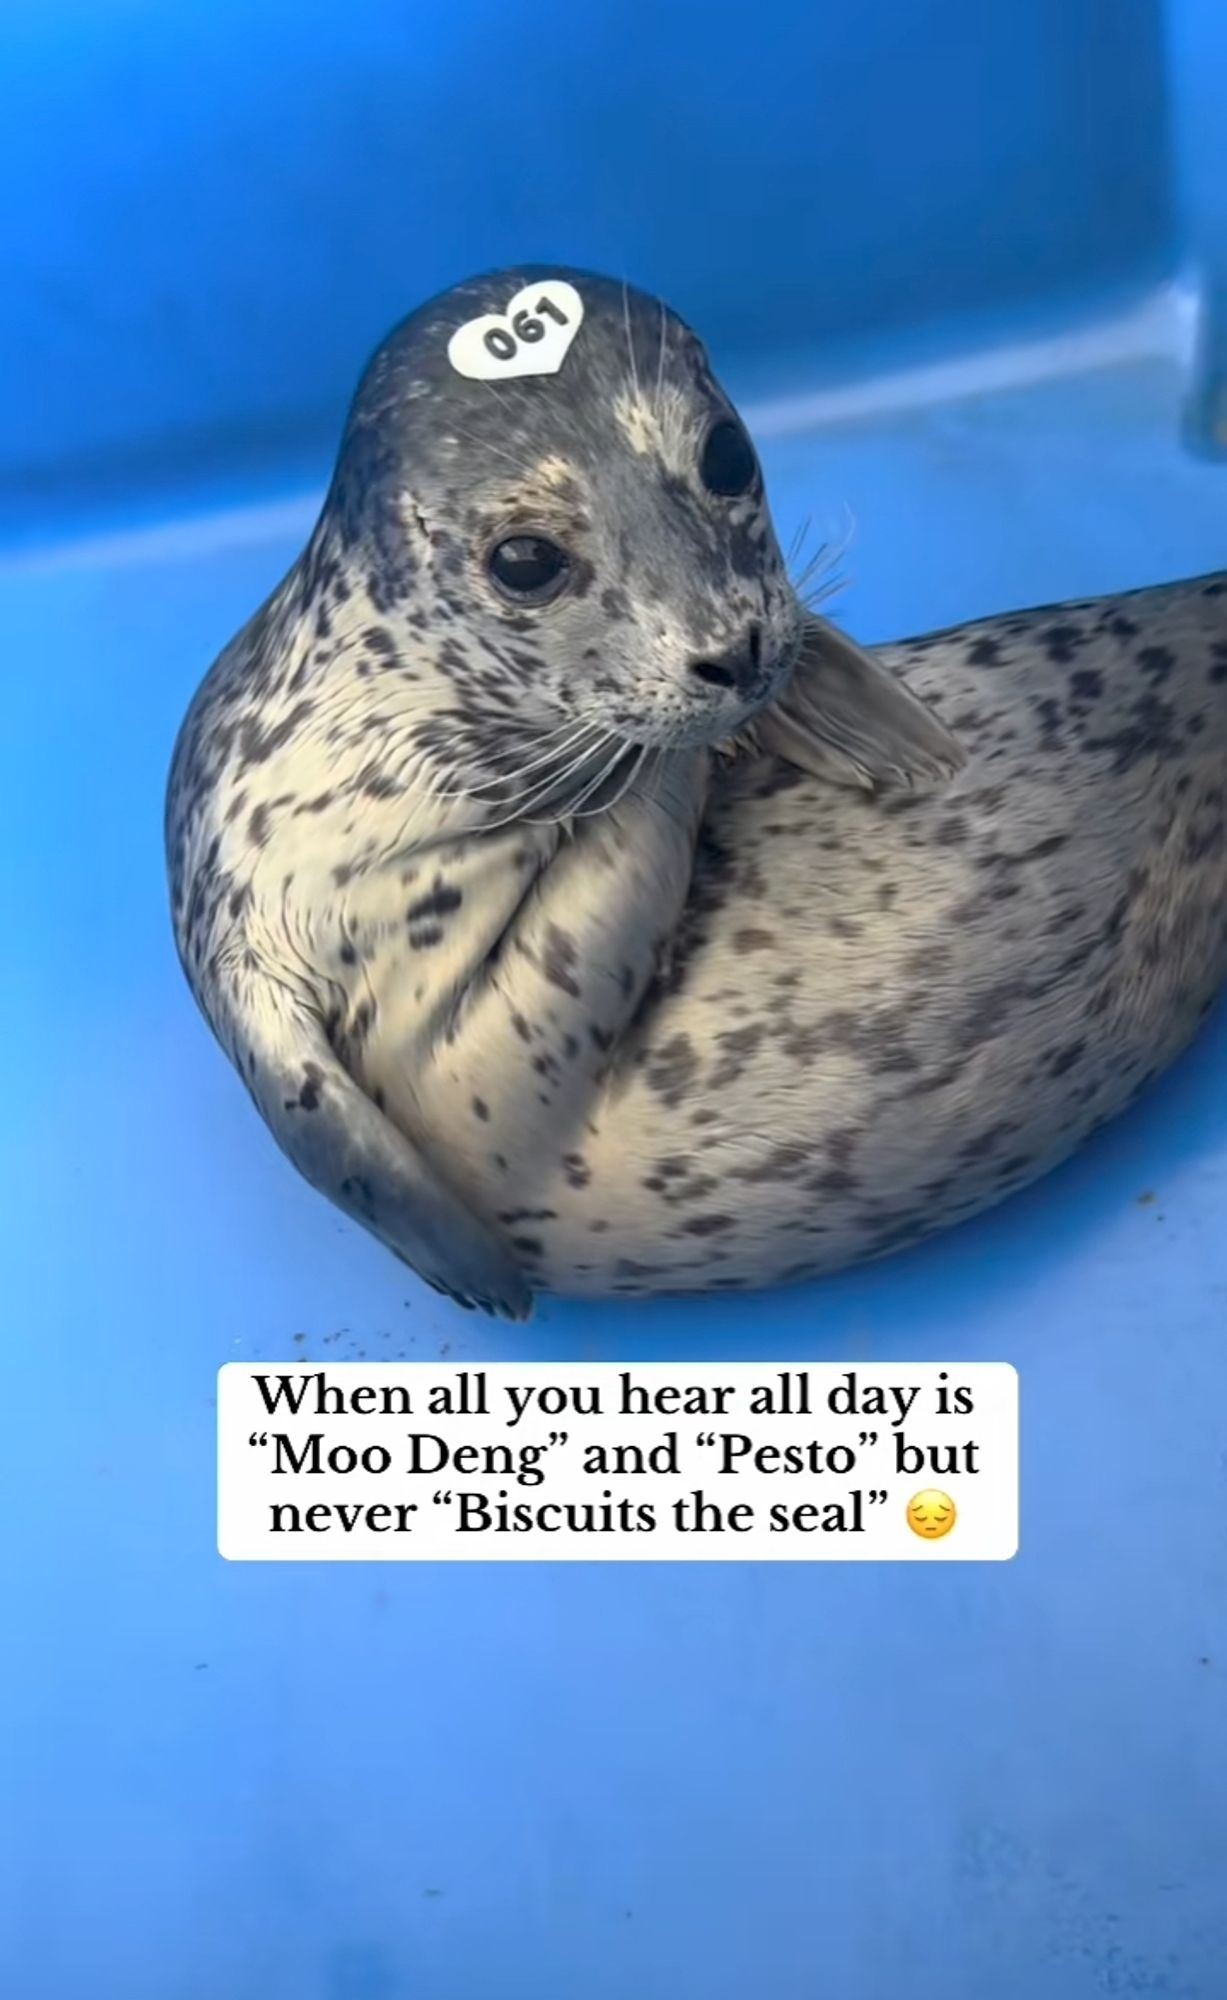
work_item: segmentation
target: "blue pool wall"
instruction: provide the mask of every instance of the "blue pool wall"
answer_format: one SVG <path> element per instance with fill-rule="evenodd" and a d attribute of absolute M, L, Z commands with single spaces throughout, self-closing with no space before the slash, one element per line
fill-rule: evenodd
<path fill-rule="evenodd" d="M 1227 80 L 1227 9 L 1220 0 L 1177 0 L 1167 11 L 1168 65 L 1171 93 L 1171 128 L 1177 240 L 1196 306 L 1197 329 L 1186 414 L 1186 437 L 1193 448 L 1210 456 L 1227 458 Z"/>
<path fill-rule="evenodd" d="M 330 453 L 355 371 L 388 326 L 415 301 L 471 271 L 524 258 L 580 262 L 661 290 L 702 329 L 726 371 L 771 362 L 801 379 L 821 353 L 1089 304 L 1186 268 L 1227 270 L 1216 60 L 1227 38 L 1227 9 L 1209 0 L 868 0 L 825 6 L 761 0 L 750 36 L 740 0 L 536 0 L 531 8 L 486 0 L 355 0 L 341 8 L 276 0 L 47 0 L 0 10 L 0 70 L 7 82 L 0 178 L 8 190 L 0 334 L 0 532 L 28 533 L 69 507 L 179 482 L 264 476 L 273 464 L 315 475 Z"/>

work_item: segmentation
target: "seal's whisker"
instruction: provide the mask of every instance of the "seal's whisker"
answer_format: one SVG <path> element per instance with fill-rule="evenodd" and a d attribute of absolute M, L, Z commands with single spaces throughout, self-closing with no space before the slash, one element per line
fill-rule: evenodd
<path fill-rule="evenodd" d="M 658 360 L 655 399 L 658 418 L 661 413 L 665 366 L 668 342 L 668 317 L 666 305 L 662 300 L 660 304 L 661 322 L 660 345 Z"/>
<path fill-rule="evenodd" d="M 842 573 L 838 573 L 825 580 L 807 592 L 798 594 L 800 600 L 806 609 L 813 610 L 818 606 L 845 592 L 849 588 L 850 579 Z"/>
<path fill-rule="evenodd" d="M 587 747 L 581 756 L 577 757 L 563 778 L 554 784 L 553 791 L 561 794 L 557 808 L 541 824 L 556 824 L 575 816 L 577 806 L 586 802 L 602 784 L 610 771 L 630 746 L 611 731 L 603 731 L 595 744 Z M 582 783 L 578 791 L 574 790 L 574 782 L 582 780 L 587 770 L 605 756 L 606 751 L 616 743 L 617 749 L 613 760 L 602 763 L 593 777 Z"/>
<path fill-rule="evenodd" d="M 517 461 L 511 453 L 488 440 L 483 439 L 459 426 L 453 422 L 450 427 L 455 438 L 471 445 L 481 451 L 486 451 L 503 460 L 514 468 L 520 480 L 523 476 L 524 468 L 521 461 Z"/>
<path fill-rule="evenodd" d="M 601 755 L 610 738 L 603 732 L 593 744 L 584 745 L 561 771 L 550 774 L 530 785 L 509 801 L 498 801 L 505 809 L 501 818 L 486 823 L 485 831 L 489 831 L 515 820 L 527 817 L 528 813 L 536 810 L 554 794 L 567 792 L 573 781 L 583 773 L 590 761 Z M 553 818 L 539 823 L 549 824 L 570 814 L 570 806 L 567 802 Z"/>
<path fill-rule="evenodd" d="M 844 526 L 840 532 L 821 542 L 799 573 L 792 576 L 793 589 L 801 597 L 812 578 L 839 563 L 846 554 L 855 535 L 855 518 L 850 507 L 844 502 Z M 790 553 L 787 566 L 791 573 L 798 556 Z"/>
<path fill-rule="evenodd" d="M 651 746 L 644 744 L 630 761 L 627 774 L 619 786 L 613 797 L 601 806 L 588 813 L 577 813 L 577 817 L 598 816 L 599 813 L 612 811 L 622 802 L 635 783 L 650 752 Z"/>
<path fill-rule="evenodd" d="M 842 529 L 833 537 L 832 544 L 835 559 L 842 559 L 852 545 L 856 535 L 856 516 L 850 504 L 844 500 L 842 504 L 843 522 Z"/>
<path fill-rule="evenodd" d="M 552 790 L 564 793 L 557 812 L 553 816 L 554 821 L 572 817 L 576 804 L 585 802 L 602 781 L 607 766 L 603 766 L 594 779 L 582 784 L 578 794 L 571 791 L 572 782 L 581 780 L 591 765 L 604 756 L 611 743 L 619 742 L 619 755 L 627 746 L 607 731 L 603 731 L 597 741 L 576 758 L 563 777 L 555 781 Z"/>
<path fill-rule="evenodd" d="M 524 764 L 457 788 L 450 796 L 476 797 L 487 791 L 494 791 L 526 776 L 540 767 L 555 762 L 575 749 L 585 736 L 596 730 L 598 725 L 590 721 L 577 724 L 572 717 L 564 724 L 526 747 L 539 753 Z"/>
<path fill-rule="evenodd" d="M 556 745 L 546 754 L 521 767 L 514 767 L 472 787 L 467 795 L 477 799 L 488 798 L 498 803 L 510 788 L 519 787 L 522 796 L 532 795 L 539 787 L 557 786 L 571 771 L 582 767 L 585 760 L 599 751 L 602 740 L 594 725 L 590 725 Z"/>
<path fill-rule="evenodd" d="M 631 754 L 630 747 L 619 737 L 612 755 L 571 806 L 567 816 L 579 818 L 593 816 L 607 807 L 599 806 L 586 813 L 583 809 L 593 797 L 598 795 L 603 787 L 614 774 L 623 758 Z"/>
<path fill-rule="evenodd" d="M 823 542 L 800 571 L 793 579 L 793 588 L 800 593 L 814 576 L 838 560 L 841 552 L 834 543 Z"/>
<path fill-rule="evenodd" d="M 578 746 L 580 735 L 554 744 L 526 764 L 511 764 L 505 768 L 461 783 L 457 773 L 452 774 L 452 788 L 443 795 L 452 798 L 482 798 L 483 792 L 500 792 L 548 764 L 556 764 Z"/>
<path fill-rule="evenodd" d="M 644 796 L 655 804 L 659 804 L 663 795 L 663 781 L 667 760 L 667 748 L 658 744 L 650 746 L 654 760 L 648 772 L 644 788 Z"/>
<path fill-rule="evenodd" d="M 786 567 L 790 570 L 800 558 L 812 526 L 812 515 L 803 518 L 794 534 L 785 559 Z"/>
<path fill-rule="evenodd" d="M 629 357 L 636 401 L 642 404 L 642 393 L 639 379 L 631 324 L 629 304 L 629 289 L 627 283 L 624 279 L 622 286 L 623 314 Z"/>
<path fill-rule="evenodd" d="M 832 570 L 826 573 L 820 568 L 816 573 L 797 579 L 793 586 L 794 596 L 804 607 L 843 591 L 847 586 L 847 576 L 843 570 Z"/>

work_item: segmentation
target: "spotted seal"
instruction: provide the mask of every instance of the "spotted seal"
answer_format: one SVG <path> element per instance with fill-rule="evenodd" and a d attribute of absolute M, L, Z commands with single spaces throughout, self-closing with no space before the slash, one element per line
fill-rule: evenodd
<path fill-rule="evenodd" d="M 899 1249 L 1000 1199 L 1054 1164 L 1139 1093 L 1190 1039 L 1227 973 L 1227 575 L 1005 616 L 866 652 L 802 607 L 779 552 L 753 448 L 694 333 L 660 303 L 601 278 L 538 267 L 472 280 L 419 309 L 378 350 L 355 394 L 327 501 L 306 550 L 204 679 L 174 749 L 166 825 L 175 937 L 192 990 L 276 1138 L 304 1176 L 432 1283 L 464 1303 L 522 1317 L 539 1289 L 581 1295 L 726 1291 L 797 1279 Z M 583 314 L 545 367 L 515 345 L 564 296 Z M 515 364 L 507 374 L 461 350 L 485 329 Z"/>

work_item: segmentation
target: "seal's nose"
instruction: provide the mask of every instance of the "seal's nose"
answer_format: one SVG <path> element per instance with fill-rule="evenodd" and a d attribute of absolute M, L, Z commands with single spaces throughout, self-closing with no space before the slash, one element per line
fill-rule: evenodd
<path fill-rule="evenodd" d="M 762 658 L 762 632 L 759 624 L 752 624 L 742 646 L 718 656 L 699 659 L 690 662 L 690 672 L 709 685 L 733 689 L 742 694 L 749 692 L 759 678 Z"/>

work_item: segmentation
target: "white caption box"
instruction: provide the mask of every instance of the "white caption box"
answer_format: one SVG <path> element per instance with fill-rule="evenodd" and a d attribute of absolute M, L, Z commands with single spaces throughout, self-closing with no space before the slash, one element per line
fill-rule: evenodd
<path fill-rule="evenodd" d="M 912 1560 L 1008 1560 L 1018 1545 L 1018 1379 L 1007 1363 L 876 1365 L 753 1363 L 537 1364 L 516 1362 L 463 1367 L 440 1363 L 291 1365 L 229 1363 L 218 1371 L 219 1551 L 229 1560 Z"/>

